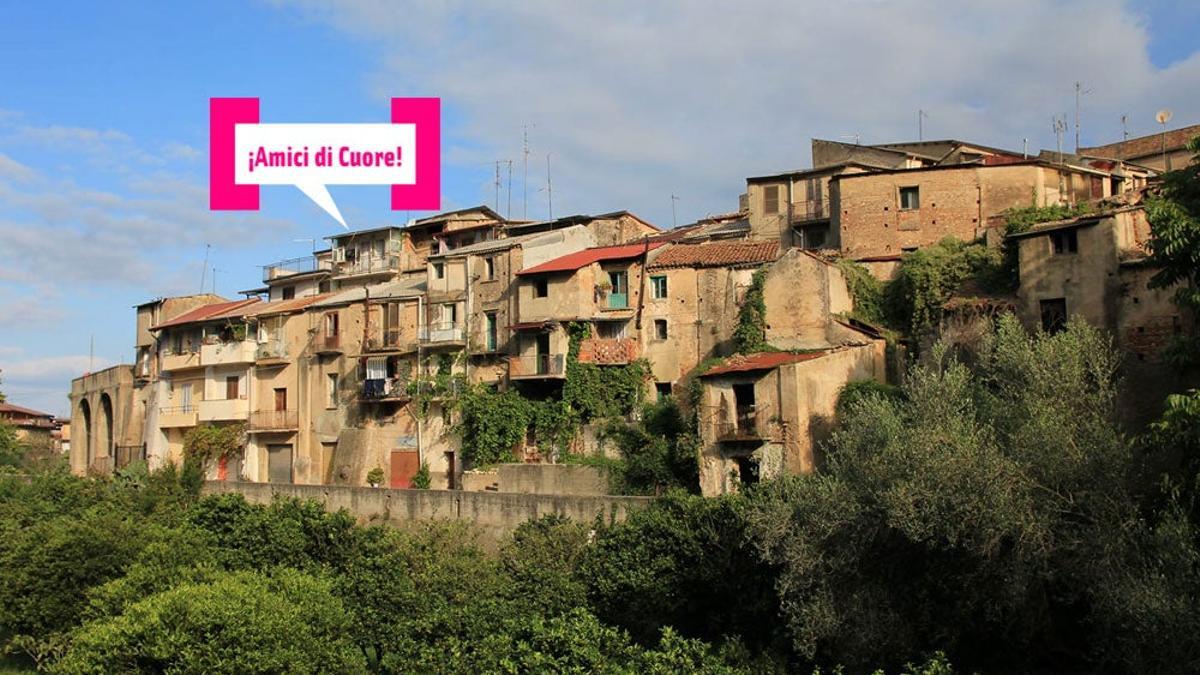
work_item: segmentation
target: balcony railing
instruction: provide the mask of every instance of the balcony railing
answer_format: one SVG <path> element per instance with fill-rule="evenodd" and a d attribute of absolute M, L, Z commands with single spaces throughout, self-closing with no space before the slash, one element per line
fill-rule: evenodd
<path fill-rule="evenodd" d="M 161 362 L 161 369 L 164 371 L 169 371 L 181 369 L 198 367 L 201 365 L 200 352 L 199 348 L 192 350 L 185 348 L 179 351 L 171 350 L 164 350 Z"/>
<path fill-rule="evenodd" d="M 368 337 L 367 343 L 366 347 L 368 351 L 382 351 L 402 349 L 409 347 L 412 343 L 411 338 L 407 339 L 404 338 L 400 329 L 389 329 L 384 331 L 382 335 L 375 335 Z"/>
<path fill-rule="evenodd" d="M 319 335 L 315 341 L 315 348 L 318 353 L 341 353 L 341 334 L 334 335 Z"/>
<path fill-rule="evenodd" d="M 241 340 L 228 342 L 218 342 L 211 344 L 206 344 L 201 347 L 201 365 L 207 366 L 212 365 L 231 365 L 249 363 L 255 361 L 255 343 L 251 340 Z"/>
<path fill-rule="evenodd" d="M 364 380 L 360 396 L 361 400 L 396 401 L 407 400 L 411 397 L 409 393 L 409 383 L 407 379 L 400 377 L 383 379 L 372 379 Z"/>
<path fill-rule="evenodd" d="M 316 256 L 312 255 L 280 261 L 263 267 L 263 281 L 267 282 L 284 277 L 317 271 L 331 269 L 330 260 L 318 260 Z"/>
<path fill-rule="evenodd" d="M 731 421 L 723 420 L 717 422 L 717 431 L 718 439 L 722 441 L 757 440 L 764 438 L 764 431 L 759 419 L 763 417 L 762 412 L 757 410 L 752 406 L 739 406 L 736 411 L 735 419 Z"/>
<path fill-rule="evenodd" d="M 200 401 L 197 409 L 199 421 L 219 421 L 242 420 L 246 419 L 249 409 L 248 400 L 244 398 L 235 398 L 233 399 L 207 399 Z"/>
<path fill-rule="evenodd" d="M 159 410 L 158 425 L 162 428 L 177 428 L 197 426 L 198 420 L 198 407 L 196 403 L 190 405 L 161 407 Z"/>
<path fill-rule="evenodd" d="M 401 260 L 399 255 L 385 255 L 383 256 L 369 256 L 337 263 L 335 270 L 336 274 L 347 276 L 399 271 Z"/>
<path fill-rule="evenodd" d="M 831 213 L 827 200 L 810 200 L 808 201 L 793 202 L 791 206 L 791 218 L 792 222 L 802 222 L 806 221 L 827 219 L 831 217 Z"/>
<path fill-rule="evenodd" d="M 594 363 L 602 365 L 621 365 L 630 363 L 638 358 L 639 350 L 639 344 L 637 340 L 632 338 L 588 338 L 580 342 L 579 357 L 580 362 Z"/>
<path fill-rule="evenodd" d="M 296 410 L 279 410 L 277 411 L 258 411 L 250 413 L 247 428 L 252 431 L 285 431 L 298 429 L 298 415 Z"/>
<path fill-rule="evenodd" d="M 438 343 L 439 342 L 460 342 L 465 340 L 464 331 L 461 324 L 447 322 L 431 324 L 422 328 L 420 334 L 422 342 Z"/>
<path fill-rule="evenodd" d="M 565 357 L 561 354 L 539 354 L 524 356 L 509 357 L 509 378 L 560 378 L 564 376 L 565 368 Z"/>

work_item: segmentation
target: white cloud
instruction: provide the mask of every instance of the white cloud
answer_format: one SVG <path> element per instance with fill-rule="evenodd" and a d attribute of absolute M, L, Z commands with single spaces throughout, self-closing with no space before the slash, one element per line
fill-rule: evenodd
<path fill-rule="evenodd" d="M 439 95 L 463 122 L 443 135 L 461 140 L 456 162 L 481 164 L 499 157 L 519 159 L 522 124 L 531 123 L 530 183 L 544 184 L 545 152 L 553 152 L 556 213 L 627 207 L 657 219 L 669 218 L 671 192 L 682 196 L 681 212 L 696 216 L 733 207 L 745 176 L 807 166 L 809 137 L 839 138 L 859 134 L 865 143 L 915 138 L 917 109 L 927 111 L 926 137 L 960 137 L 1019 150 L 1025 137 L 1033 148 L 1054 146 L 1050 116 L 1073 111 L 1073 83 L 1078 79 L 1095 91 L 1084 99 L 1084 144 L 1120 139 L 1120 114 L 1129 114 L 1132 133 L 1153 132 L 1153 111 L 1173 106 L 1179 125 L 1200 121 L 1200 54 L 1158 70 L 1147 57 L 1148 36 L 1144 20 L 1116 1 L 1047 3 L 1028 0 L 1000 3 L 763 2 L 723 3 L 617 1 L 604 3 L 526 2 L 420 2 L 401 5 L 373 0 L 345 0 L 332 5 L 300 0 L 301 13 L 379 46 L 384 59 L 371 81 L 376 96 Z M 544 195 L 530 191 L 531 215 L 544 213 Z"/>
<path fill-rule="evenodd" d="M 32 180 L 36 176 L 36 172 L 32 169 L 16 161 L 4 154 L 0 152 L 0 178 L 5 178 L 20 182 Z"/>

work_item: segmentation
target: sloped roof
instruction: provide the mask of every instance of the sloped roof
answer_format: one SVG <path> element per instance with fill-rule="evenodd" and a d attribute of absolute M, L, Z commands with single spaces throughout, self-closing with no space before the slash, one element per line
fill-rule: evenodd
<path fill-rule="evenodd" d="M 749 372 L 761 370 L 770 370 L 783 365 L 813 360 L 826 355 L 829 351 L 824 351 L 797 353 L 785 352 L 765 352 L 747 355 L 734 355 L 701 375 L 705 377 L 738 372 Z"/>
<path fill-rule="evenodd" d="M 172 319 L 151 327 L 150 330 L 154 331 L 175 326 L 217 319 L 221 315 L 261 301 L 256 298 L 214 303 L 198 307 L 188 311 Z"/>
<path fill-rule="evenodd" d="M 246 308 L 246 311 L 235 314 L 222 315 L 216 318 L 231 318 L 235 316 L 241 316 L 252 317 L 288 313 L 301 310 L 320 301 L 331 297 L 332 293 L 326 293 L 311 296 L 259 303 L 255 306 Z"/>
<path fill-rule="evenodd" d="M 451 257 L 484 253 L 508 249 L 546 234 L 547 232 L 536 233 L 513 236 L 485 241 L 449 250 L 443 253 L 432 254 L 427 257 L 431 259 Z"/>
<path fill-rule="evenodd" d="M 769 241 L 731 241 L 691 244 L 675 244 L 658 255 L 651 265 L 651 269 L 681 267 L 718 267 L 764 263 L 774 261 L 778 256 L 779 243 L 776 239 Z"/>
<path fill-rule="evenodd" d="M 1122 142 L 1118 142 L 1105 145 L 1079 148 L 1078 152 L 1082 154 L 1118 158 L 1139 158 L 1161 154 L 1164 134 L 1160 133 L 1154 133 L 1149 135 L 1132 138 Z M 1166 131 L 1165 135 L 1167 152 L 1172 151 L 1186 146 L 1191 139 L 1200 135 L 1200 125 L 1194 125 Z"/>
<path fill-rule="evenodd" d="M 39 411 L 27 408 L 10 403 L 0 402 L 0 413 L 23 415 L 35 417 L 50 418 L 55 418 L 53 414 Z"/>
<path fill-rule="evenodd" d="M 574 271 L 593 263 L 610 260 L 620 260 L 638 257 L 648 250 L 653 250 L 664 245 L 666 242 L 639 242 L 639 243 L 590 248 L 563 256 L 517 272 L 518 275 L 526 275 L 553 272 Z"/>

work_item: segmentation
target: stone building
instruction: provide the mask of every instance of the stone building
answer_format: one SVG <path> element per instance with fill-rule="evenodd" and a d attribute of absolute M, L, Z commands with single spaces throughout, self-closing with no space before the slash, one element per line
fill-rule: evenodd
<path fill-rule="evenodd" d="M 143 439 L 144 409 L 135 403 L 134 367 L 129 365 L 118 365 L 74 379 L 69 396 L 72 411 L 71 424 L 76 436 L 70 446 L 70 466 L 75 473 L 109 473 L 143 456 Z"/>
<path fill-rule="evenodd" d="M 1195 322 L 1172 301 L 1175 288 L 1149 289 L 1149 280 L 1157 270 L 1147 264 L 1150 229 L 1142 206 L 1130 206 L 1065 220 L 1039 224 L 1026 232 L 1009 236 L 1018 246 L 1021 285 L 1017 294 L 1017 313 L 1028 327 L 1051 331 L 1059 330 L 1071 316 L 1078 316 L 1111 334 L 1124 355 L 1130 395 L 1122 406 L 1131 421 L 1142 421 L 1154 415 L 1161 404 L 1162 393 L 1182 389 L 1192 376 L 1163 362 L 1163 350 L 1177 335 L 1194 330 Z"/>
<path fill-rule="evenodd" d="M 888 278 L 903 253 L 934 244 L 948 236 L 969 242 L 983 237 L 989 228 L 1003 228 L 1002 213 L 1009 208 L 1079 203 L 1112 197 L 1113 183 L 1111 173 L 1092 168 L 1052 163 L 1040 160 L 1012 161 L 1004 157 L 1002 163 L 954 164 L 902 170 L 881 170 L 832 176 L 830 194 L 836 206 L 832 225 L 838 232 L 842 254 L 865 264 L 878 276 Z"/>
<path fill-rule="evenodd" d="M 1100 146 L 1078 148 L 1078 152 L 1087 156 L 1122 160 L 1153 169 L 1160 172 L 1183 168 L 1191 162 L 1194 155 L 1187 147 L 1189 142 L 1200 135 L 1200 125 L 1193 125 L 1158 133 L 1127 139 L 1123 141 Z"/>

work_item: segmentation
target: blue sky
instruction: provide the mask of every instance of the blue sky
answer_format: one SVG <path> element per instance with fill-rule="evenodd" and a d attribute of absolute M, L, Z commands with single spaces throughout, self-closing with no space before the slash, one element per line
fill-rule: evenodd
<path fill-rule="evenodd" d="M 963 137 L 1003 147 L 1054 147 L 1050 118 L 1073 113 L 1072 82 L 1084 81 L 1083 143 L 1119 141 L 1123 113 L 1133 134 L 1152 132 L 1154 110 L 1170 106 L 1178 126 L 1200 122 L 1199 3 L 1042 2 L 970 3 L 767 3 L 730 13 L 714 3 L 400 2 L 9 3 L 0 12 L 0 216 L 0 385 L 14 402 L 65 413 L 70 377 L 132 357 L 133 305 L 155 296 L 198 291 L 207 243 L 220 294 L 258 286 L 261 264 L 306 253 L 312 239 L 335 233 L 339 226 L 292 187 L 265 187 L 259 213 L 207 212 L 207 103 L 210 96 L 258 96 L 264 122 L 384 122 L 390 96 L 443 97 L 443 207 L 452 208 L 494 201 L 494 160 L 514 160 L 513 216 L 522 215 L 521 133 L 527 126 L 530 138 L 528 216 L 546 216 L 545 160 L 552 153 L 556 215 L 626 209 L 670 227 L 672 194 L 678 195 L 679 223 L 734 208 L 745 176 L 807 166 L 811 136 L 880 142 L 915 137 L 917 108 L 927 110 L 926 136 Z M 331 188 L 351 227 L 372 227 L 421 214 L 390 213 L 386 187 Z M 507 184 L 499 207 L 507 211 Z"/>

